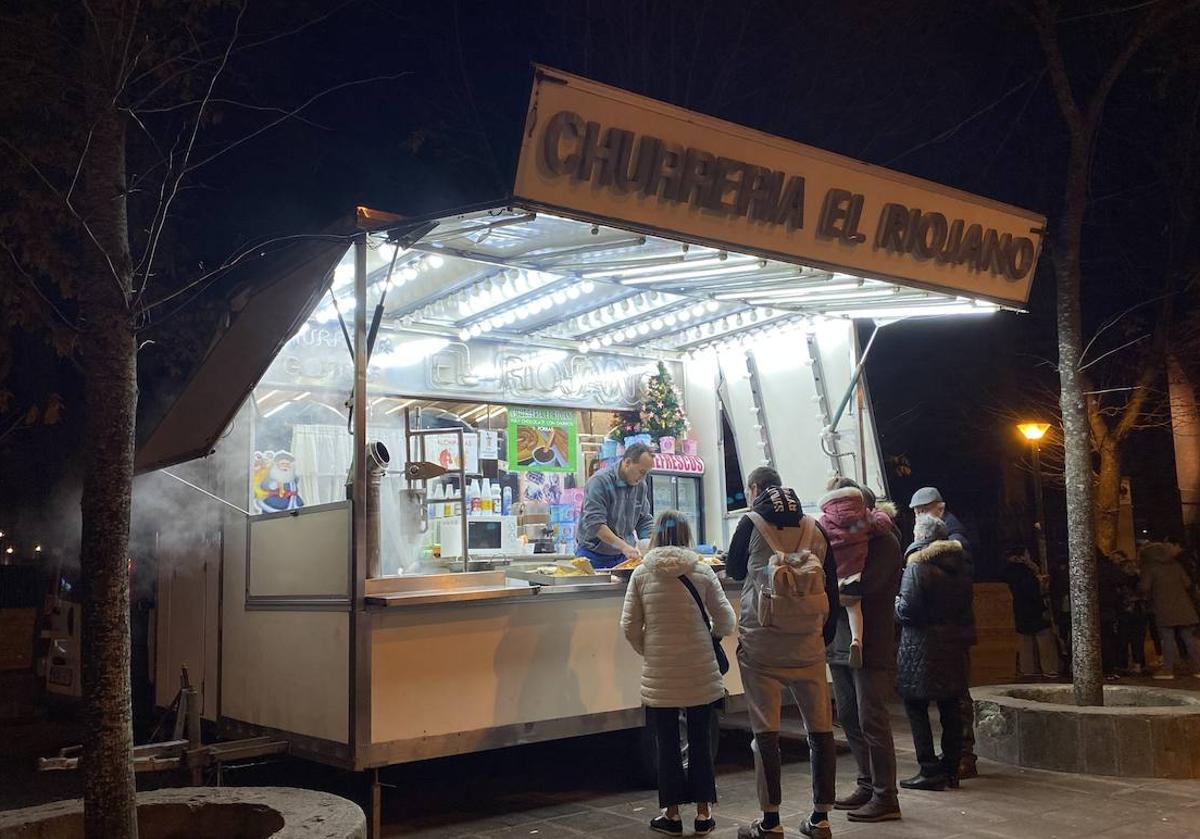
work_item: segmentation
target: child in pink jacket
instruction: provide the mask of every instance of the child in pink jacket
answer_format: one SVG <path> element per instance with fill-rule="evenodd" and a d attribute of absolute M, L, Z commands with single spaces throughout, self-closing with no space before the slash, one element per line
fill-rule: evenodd
<path fill-rule="evenodd" d="M 887 513 L 878 509 L 868 509 L 864 492 L 856 487 L 835 488 L 820 499 L 821 514 L 820 521 L 833 547 L 841 603 L 847 610 L 852 637 L 848 662 L 853 669 L 861 668 L 863 659 L 863 628 L 861 576 L 866 565 L 869 541 L 875 532 L 894 526 Z"/>

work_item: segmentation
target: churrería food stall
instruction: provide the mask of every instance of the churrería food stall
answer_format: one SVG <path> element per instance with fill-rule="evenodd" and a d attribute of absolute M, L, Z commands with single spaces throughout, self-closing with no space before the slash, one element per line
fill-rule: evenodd
<path fill-rule="evenodd" d="M 871 327 L 901 319 L 986 315 L 1025 306 L 1045 220 L 1036 214 L 683 110 L 548 68 L 536 68 L 513 195 L 494 204 L 415 219 L 360 209 L 353 227 L 309 238 L 270 258 L 235 303 L 203 366 L 138 449 L 139 470 L 196 488 L 195 509 L 212 507 L 217 536 L 171 546 L 159 588 L 156 664 L 159 703 L 168 704 L 179 665 L 187 663 L 204 693 L 204 714 L 227 731 L 274 732 L 287 738 L 297 754 L 356 769 L 640 725 L 639 661 L 619 633 L 625 574 L 596 573 L 573 559 L 584 481 L 632 442 L 649 439 L 656 450 L 650 491 L 655 507 L 681 509 L 714 563 L 745 505 L 744 475 L 763 462 L 775 465 L 811 508 L 833 472 L 887 489 L 862 367 Z M 741 693 L 736 665 L 727 678 L 731 695 Z"/>

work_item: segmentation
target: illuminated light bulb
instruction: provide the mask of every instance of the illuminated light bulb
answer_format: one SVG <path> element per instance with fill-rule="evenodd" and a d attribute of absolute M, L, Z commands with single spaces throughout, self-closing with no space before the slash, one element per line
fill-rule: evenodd
<path fill-rule="evenodd" d="M 655 331 L 661 330 L 664 325 L 663 319 L 659 318 L 654 318 L 650 323 L 650 328 Z"/>
<path fill-rule="evenodd" d="M 578 351 L 585 354 L 590 351 L 590 344 L 587 342 L 580 342 L 578 345 Z"/>
<path fill-rule="evenodd" d="M 581 295 L 581 290 L 576 286 L 572 285 L 566 290 L 566 294 L 569 299 L 574 300 L 578 299 Z"/>
<path fill-rule="evenodd" d="M 776 313 L 774 309 L 767 307 L 762 310 L 763 317 L 769 318 L 774 317 Z"/>
<path fill-rule="evenodd" d="M 607 347 L 612 345 L 614 341 L 613 337 L 609 335 L 606 335 L 601 338 L 600 342 L 602 346 Z"/>
<path fill-rule="evenodd" d="M 530 289 L 530 284 L 524 275 L 518 275 L 514 282 L 514 286 L 519 294 L 526 294 Z"/>
<path fill-rule="evenodd" d="M 668 326 L 673 326 L 678 323 L 678 319 L 674 313 L 670 313 L 665 316 L 664 321 Z"/>
<path fill-rule="evenodd" d="M 480 335 L 485 334 L 491 330 L 490 324 L 485 321 L 471 326 L 471 331 L 476 338 Z"/>
<path fill-rule="evenodd" d="M 612 337 L 615 342 L 622 342 L 626 339 L 626 334 L 624 330 L 619 329 L 612 333 Z"/>
<path fill-rule="evenodd" d="M 465 300 L 459 303 L 459 313 L 465 316 L 471 315 L 473 308 L 470 302 Z"/>
<path fill-rule="evenodd" d="M 524 320 L 528 318 L 532 313 L 528 306 L 523 306 L 516 310 L 516 317 L 520 320 Z"/>
<path fill-rule="evenodd" d="M 696 317 L 701 317 L 705 315 L 708 310 L 705 304 L 697 304 L 692 310 L 692 315 Z"/>
<path fill-rule="evenodd" d="M 502 317 L 504 326 L 509 326 L 516 322 L 517 318 L 516 314 L 512 311 L 507 311 L 509 312 L 504 313 Z"/>
<path fill-rule="evenodd" d="M 555 304 L 560 305 L 564 304 L 568 298 L 566 293 L 561 290 L 557 290 L 551 296 L 551 298 Z"/>
<path fill-rule="evenodd" d="M 472 337 L 470 329 L 463 329 L 459 330 L 458 336 L 461 341 L 465 341 Z"/>
<path fill-rule="evenodd" d="M 720 306 L 718 302 L 709 300 L 704 306 L 707 312 L 714 313 L 719 310 Z"/>
<path fill-rule="evenodd" d="M 650 325 L 644 322 L 637 325 L 637 333 L 641 335 L 647 335 L 651 330 Z"/>
<path fill-rule="evenodd" d="M 441 255 L 433 254 L 428 257 L 428 263 L 432 268 L 437 269 L 443 267 L 445 260 Z"/>
<path fill-rule="evenodd" d="M 510 281 L 506 281 L 501 288 L 503 297 L 510 300 L 517 296 L 518 292 L 514 284 Z"/>
<path fill-rule="evenodd" d="M 692 310 L 684 308 L 680 311 L 677 316 L 679 321 L 685 322 L 691 319 L 692 315 Z"/>
<path fill-rule="evenodd" d="M 758 320 L 758 313 L 754 311 L 751 311 L 748 316 L 750 323 L 756 323 Z"/>
<path fill-rule="evenodd" d="M 504 315 L 495 315 L 490 318 L 489 322 L 493 329 L 499 328 L 504 325 Z"/>
<path fill-rule="evenodd" d="M 742 314 L 737 314 L 734 320 L 735 325 L 739 327 L 743 326 L 745 322 Z"/>
<path fill-rule="evenodd" d="M 581 283 L 580 287 L 583 294 L 590 294 L 594 292 L 595 288 L 595 283 L 590 280 L 586 280 Z"/>

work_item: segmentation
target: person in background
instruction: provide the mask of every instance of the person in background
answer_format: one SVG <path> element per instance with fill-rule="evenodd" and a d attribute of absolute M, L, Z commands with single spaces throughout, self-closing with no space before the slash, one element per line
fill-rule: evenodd
<path fill-rule="evenodd" d="M 709 731 L 715 704 L 724 698 L 724 686 L 711 639 L 733 633 L 737 618 L 714 571 L 694 553 L 689 525 L 680 513 L 665 510 L 657 520 L 645 560 L 634 570 L 627 589 L 621 621 L 624 636 L 643 659 L 641 694 L 646 710 L 646 725 L 653 729 L 657 739 L 659 804 L 663 811 L 649 823 L 652 830 L 669 835 L 682 835 L 681 804 L 695 803 L 698 809 L 693 831 L 702 836 L 716 829 L 711 807 L 716 801 L 715 762 L 710 747 Z M 680 711 L 685 712 L 689 747 L 688 765 L 685 772 L 681 752 L 679 722 Z M 701 611 L 700 602 L 709 617 L 710 629 Z"/>
<path fill-rule="evenodd" d="M 1162 670 L 1154 675 L 1155 679 L 1170 680 L 1175 678 L 1175 663 L 1179 651 L 1177 635 L 1181 636 L 1193 675 L 1200 662 L 1195 635 L 1196 626 L 1200 621 L 1189 591 L 1191 581 L 1179 560 L 1182 551 L 1180 547 L 1166 542 L 1151 542 L 1143 548 L 1140 555 L 1142 569 L 1138 590 L 1146 596 L 1153 609 L 1161 636 L 1163 663 Z"/>
<path fill-rule="evenodd" d="M 1105 679 L 1112 681 L 1119 679 L 1120 659 L 1118 624 L 1122 595 L 1121 588 L 1126 577 L 1119 568 L 1116 555 L 1110 556 L 1097 549 L 1096 554 L 1102 668 Z"/>
<path fill-rule="evenodd" d="M 857 783 L 853 792 L 835 800 L 835 809 L 848 811 L 847 819 L 854 822 L 881 822 L 902 818 L 898 800 L 895 747 L 888 704 L 895 694 L 896 645 L 895 604 L 904 565 L 903 552 L 894 523 L 895 508 L 887 502 L 877 502 L 874 493 L 845 477 L 838 480 L 838 488 L 854 487 L 862 491 L 872 525 L 867 558 L 861 578 L 861 608 L 866 635 L 872 640 L 864 649 L 860 670 L 850 667 L 851 627 L 847 609 L 838 609 L 836 635 L 827 649 L 827 662 L 831 673 L 838 721 L 843 729 L 857 767 Z"/>
<path fill-rule="evenodd" d="M 588 559 L 596 570 L 612 568 L 627 558 L 635 558 L 641 555 L 635 542 L 648 536 L 653 525 L 648 487 L 645 480 L 653 468 L 653 454 L 648 446 L 639 443 L 630 446 L 617 464 L 599 472 L 587 481 L 578 531 L 576 555 Z"/>
<path fill-rule="evenodd" d="M 1120 576 L 1118 614 L 1118 667 L 1123 671 L 1133 675 L 1139 675 L 1146 671 L 1145 646 L 1147 631 L 1144 597 L 1139 590 L 1140 572 L 1137 561 L 1118 550 L 1113 556 Z"/>
<path fill-rule="evenodd" d="M 1015 628 L 1020 637 L 1018 657 L 1018 670 L 1021 677 L 1034 677 L 1057 678 L 1059 674 L 1059 654 L 1057 642 L 1052 626 L 1047 599 L 1049 580 L 1030 556 L 1028 548 L 1024 546 L 1015 546 L 1006 552 L 1005 565 L 1002 575 L 1011 592 Z"/>
<path fill-rule="evenodd" d="M 778 472 L 769 466 L 752 470 L 746 483 L 751 513 L 740 520 L 727 553 L 726 576 L 744 582 L 739 627 L 738 661 L 750 715 L 759 801 L 763 816 L 737 832 L 740 839 L 783 836 L 779 813 L 782 800 L 782 760 L 779 738 L 784 697 L 789 696 L 799 708 L 808 738 L 813 791 L 813 813 L 800 824 L 801 834 L 816 839 L 831 839 L 832 833 L 828 815 L 836 799 L 836 755 L 830 694 L 826 672 L 825 649 L 835 636 L 838 601 L 836 563 L 827 537 L 815 519 L 805 515 L 794 489 L 784 488 Z M 775 626 L 765 626 L 759 621 L 760 594 L 765 578 L 772 578 L 781 570 L 772 541 L 786 548 L 788 573 L 809 569 L 822 557 L 824 595 L 810 598 L 821 601 L 820 625 L 807 632 L 786 632 Z"/>
<path fill-rule="evenodd" d="M 975 641 L 972 576 L 962 545 L 950 538 L 944 522 L 927 514 L 917 516 L 913 543 L 906 552 L 907 561 L 895 607 L 896 621 L 901 626 L 897 686 L 910 722 L 920 773 L 899 783 L 904 789 L 939 790 L 957 787 L 962 745 L 961 697 L 966 689 L 969 671 L 969 650 Z M 937 703 L 942 731 L 942 758 L 935 751 L 929 715 L 929 702 Z"/>
<path fill-rule="evenodd" d="M 943 521 L 946 526 L 949 539 L 958 543 L 963 549 L 963 557 L 973 580 L 974 566 L 970 543 L 964 525 L 953 513 L 947 510 L 946 503 L 937 487 L 922 487 L 913 496 L 909 505 L 916 515 L 931 515 Z M 968 688 L 964 688 L 964 693 L 960 700 L 960 715 L 963 723 L 962 762 L 957 772 L 960 780 L 977 777 L 977 758 L 975 754 L 974 715 L 974 704 Z"/>

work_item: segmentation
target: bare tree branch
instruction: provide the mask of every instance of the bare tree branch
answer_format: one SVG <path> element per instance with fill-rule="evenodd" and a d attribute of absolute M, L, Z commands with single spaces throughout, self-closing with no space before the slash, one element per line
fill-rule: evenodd
<path fill-rule="evenodd" d="M 1149 335 L 1142 335 L 1106 352 L 1089 362 L 1080 366 L 1081 371 L 1085 370 L 1106 358 L 1111 356 L 1129 347 L 1146 339 Z"/>
<path fill-rule="evenodd" d="M 26 280 L 29 285 L 42 301 L 65 326 L 73 331 L 78 331 L 78 326 L 70 320 L 41 288 L 39 283 L 23 267 L 11 247 L 5 242 L 0 241 L 0 245 L 8 254 L 19 275 Z"/>
<path fill-rule="evenodd" d="M 179 171 L 172 185 L 170 193 L 156 210 L 156 217 L 151 225 L 151 233 L 147 248 L 135 272 L 135 276 L 144 269 L 141 284 L 135 297 L 135 304 L 144 292 L 152 272 L 154 260 L 159 242 L 167 221 L 171 206 L 179 191 L 180 184 L 189 170 L 187 164 L 197 139 L 204 116 L 206 106 L 218 81 L 228 62 L 229 57 L 239 35 L 241 21 L 247 7 L 244 2 L 239 8 L 230 38 L 219 64 L 209 80 L 206 91 L 195 118 L 187 145 L 183 153 Z"/>

